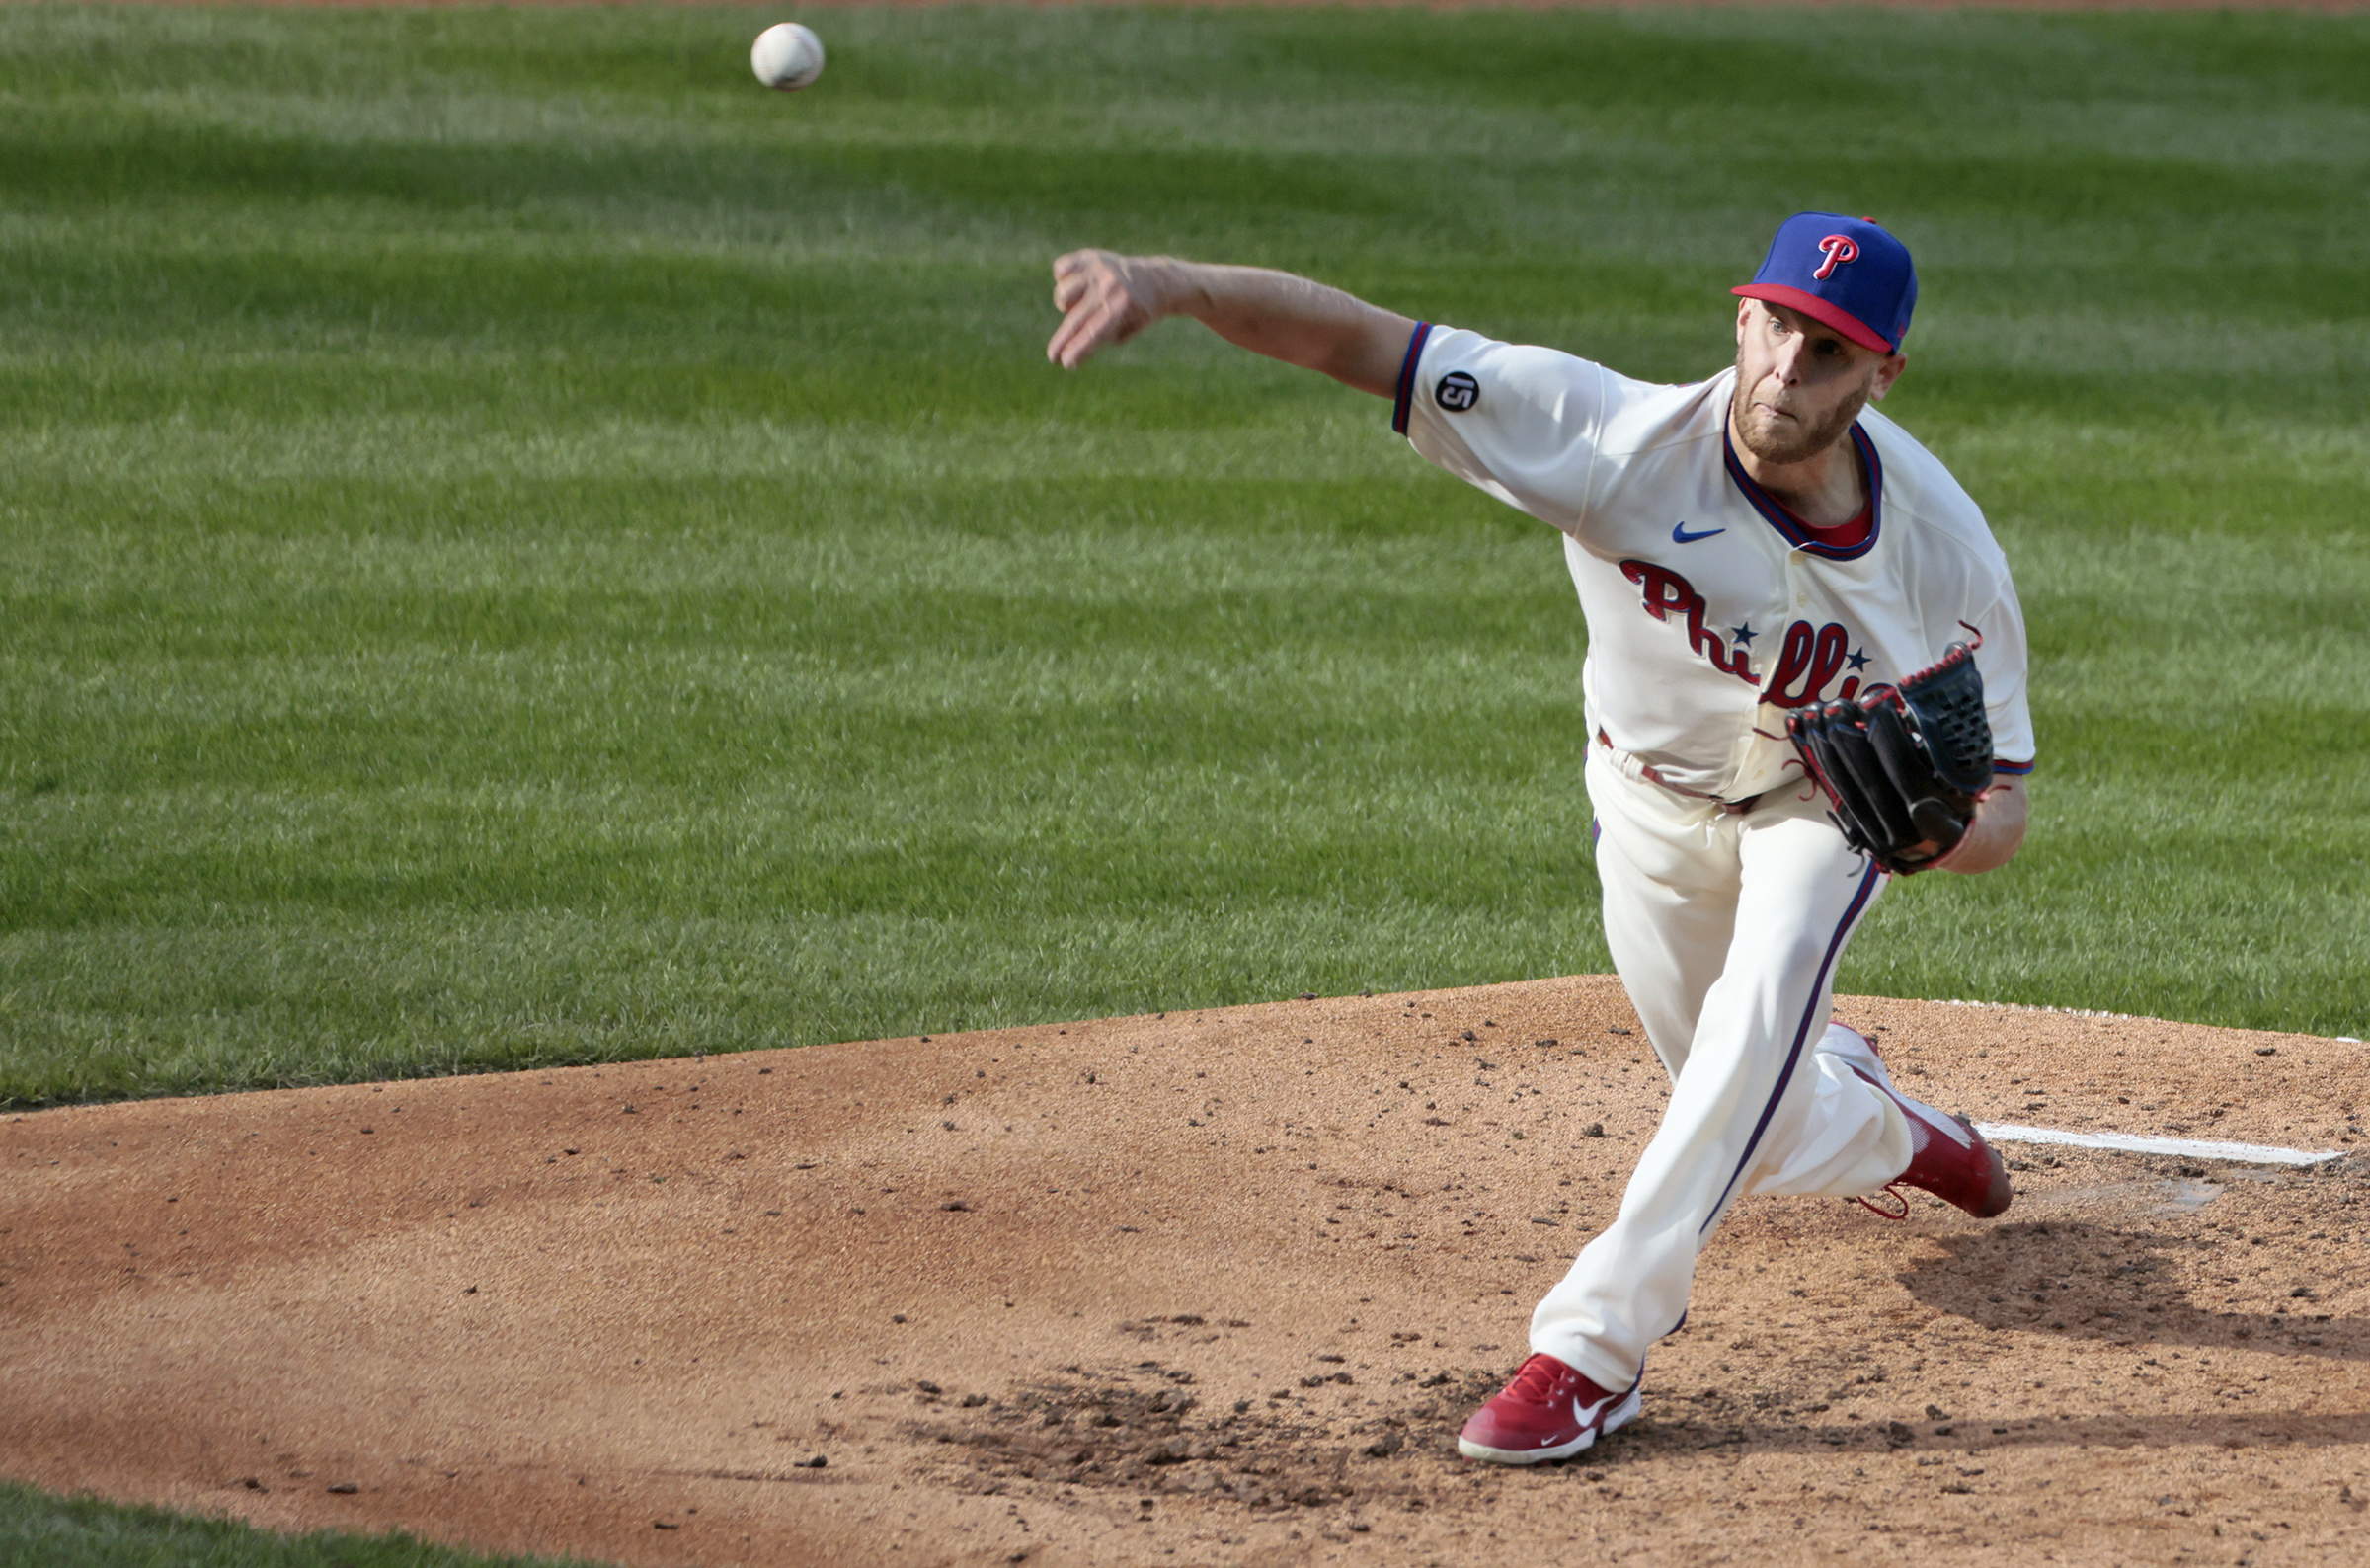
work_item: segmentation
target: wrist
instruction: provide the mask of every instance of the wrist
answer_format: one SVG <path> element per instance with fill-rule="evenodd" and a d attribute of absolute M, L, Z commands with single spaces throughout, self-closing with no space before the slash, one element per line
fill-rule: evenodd
<path fill-rule="evenodd" d="M 1994 784 L 1978 795 L 1975 812 L 1961 840 L 1935 862 L 1938 867 L 1967 874 L 1987 872 L 2003 866 L 2015 856 L 2024 839 L 2028 814 L 2026 798 L 2019 780 L 1996 775 Z"/>
<path fill-rule="evenodd" d="M 1193 263 L 1166 255 L 1143 258 L 1140 264 L 1144 282 L 1143 302 L 1154 320 L 1177 314 L 1206 320 L 1213 303 L 1200 267 Z"/>
<path fill-rule="evenodd" d="M 1935 868 L 1972 875 L 1995 869 L 2012 856 L 2014 846 L 1997 823 L 1987 822 L 1979 812 L 1955 844 L 1931 862 Z"/>

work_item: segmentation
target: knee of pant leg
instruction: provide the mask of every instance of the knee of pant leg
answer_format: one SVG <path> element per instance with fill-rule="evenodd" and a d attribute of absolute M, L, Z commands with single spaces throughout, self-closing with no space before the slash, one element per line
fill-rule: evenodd
<path fill-rule="evenodd" d="M 1789 987 L 1796 977 L 1828 976 L 1871 900 L 1863 898 L 1852 901 L 1842 908 L 1819 911 L 1797 905 L 1789 907 L 1780 915 L 1769 913 L 1767 904 L 1757 911 L 1749 898 L 1738 911 L 1725 974 L 1756 977 Z"/>

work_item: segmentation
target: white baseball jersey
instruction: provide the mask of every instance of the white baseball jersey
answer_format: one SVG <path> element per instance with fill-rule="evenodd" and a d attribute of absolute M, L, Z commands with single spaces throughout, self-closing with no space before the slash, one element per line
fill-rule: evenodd
<path fill-rule="evenodd" d="M 1583 683 L 1589 732 L 1640 760 L 1657 780 L 1690 793 L 1739 801 L 1797 776 L 1784 723 L 1790 709 L 1901 679 L 1937 661 L 1952 641 L 1976 642 L 1999 772 L 2028 772 L 2035 754 L 2027 702 L 2025 631 L 2006 561 L 1977 507 L 1936 459 L 1889 419 L 1867 409 L 1851 432 L 1871 503 L 1856 528 L 1812 530 L 1750 478 L 1729 446 L 1727 420 L 1736 370 L 1685 387 L 1636 382 L 1561 351 L 1502 344 L 1468 331 L 1420 325 L 1411 340 L 1398 386 L 1393 425 L 1427 459 L 1560 530 L 1589 630 Z"/>

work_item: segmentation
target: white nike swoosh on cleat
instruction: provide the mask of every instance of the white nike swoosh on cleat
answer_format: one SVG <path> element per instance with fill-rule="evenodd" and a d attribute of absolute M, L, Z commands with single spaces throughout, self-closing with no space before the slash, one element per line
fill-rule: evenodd
<path fill-rule="evenodd" d="M 1933 1110 L 1920 1104 L 1920 1119 L 1943 1133 L 1962 1148 L 1972 1148 L 1974 1138 L 1956 1118 Z"/>

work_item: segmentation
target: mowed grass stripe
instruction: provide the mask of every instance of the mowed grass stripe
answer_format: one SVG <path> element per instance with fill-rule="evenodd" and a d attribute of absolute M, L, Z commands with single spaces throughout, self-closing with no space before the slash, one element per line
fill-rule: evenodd
<path fill-rule="evenodd" d="M 582 1558 L 485 1556 L 428 1543 L 404 1534 L 366 1535 L 327 1530 L 292 1536 L 276 1536 L 227 1520 L 182 1518 L 151 1508 L 114 1506 L 89 1497 L 55 1498 L 14 1483 L 0 1482 L 0 1563 L 10 1568 L 567 1568 L 584 1563 Z"/>

